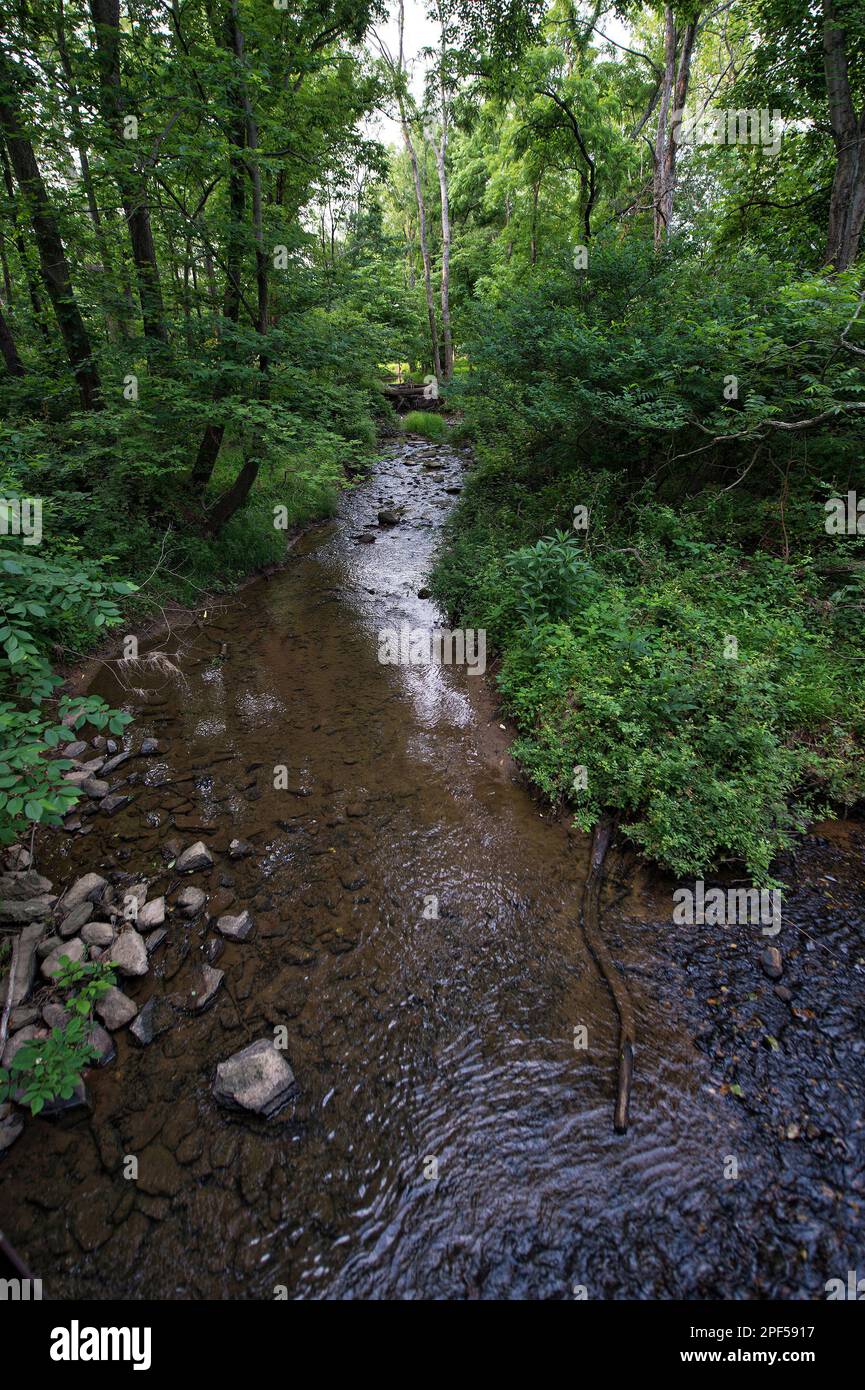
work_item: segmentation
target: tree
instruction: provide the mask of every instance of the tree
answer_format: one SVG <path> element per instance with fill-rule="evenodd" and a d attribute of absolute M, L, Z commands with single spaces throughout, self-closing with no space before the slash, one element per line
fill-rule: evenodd
<path fill-rule="evenodd" d="M 0 46 L 0 121 L 13 171 L 27 209 L 38 251 L 42 278 L 58 324 L 70 366 L 75 377 L 84 409 L 95 410 L 101 407 L 101 386 L 88 332 L 76 301 L 69 264 L 48 193 L 31 142 L 26 133 L 26 123 L 18 92 L 19 76 L 4 50 Z"/>

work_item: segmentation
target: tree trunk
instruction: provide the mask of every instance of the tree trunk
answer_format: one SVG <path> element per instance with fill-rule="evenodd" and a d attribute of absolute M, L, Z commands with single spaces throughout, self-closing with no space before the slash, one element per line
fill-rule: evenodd
<path fill-rule="evenodd" d="M 442 3 L 438 2 L 438 12 L 442 35 L 442 46 L 439 69 L 439 89 L 441 105 L 441 133 L 439 142 L 433 145 L 437 168 L 440 193 L 442 244 L 442 263 L 440 292 L 444 359 L 443 364 L 444 380 L 449 381 L 453 372 L 453 351 L 449 297 L 449 289 L 451 246 L 451 232 L 446 160 L 447 156 L 449 127 L 448 102 L 444 70 L 445 58 L 445 20 Z"/>
<path fill-rule="evenodd" d="M 26 245 L 19 226 L 16 221 L 14 235 L 15 243 L 23 273 L 27 284 L 35 325 L 48 346 L 50 346 L 50 335 L 43 317 L 42 304 L 35 276 L 32 271 Z M 15 192 L 12 173 L 4 141 L 0 140 L 0 161 L 3 171 L 5 189 L 14 215 Z"/>
<path fill-rule="evenodd" d="M 241 96 L 232 82 L 229 93 L 233 98 L 233 112 L 230 124 L 229 210 L 230 214 L 226 254 L 226 278 L 223 302 L 223 318 L 237 325 L 241 301 L 241 281 L 246 199 L 246 188 L 243 155 L 246 137 L 246 120 Z M 189 481 L 192 489 L 201 496 L 211 479 L 224 437 L 225 425 L 217 423 L 208 423 L 201 439 Z M 214 26 L 214 36 L 228 52 L 234 53 L 234 33 L 230 9 L 226 14 L 222 33 Z M 214 392 L 214 400 L 219 402 L 228 392 L 227 384 L 220 384 Z"/>
<path fill-rule="evenodd" d="M 258 149 L 258 127 L 244 74 L 244 41 L 238 18 L 238 0 L 230 0 L 230 21 L 234 51 L 240 76 L 238 84 L 243 113 L 247 152 L 246 167 L 252 186 L 252 224 L 256 251 L 257 327 L 261 340 L 259 355 L 259 399 L 266 399 L 269 393 L 268 362 L 266 351 L 269 300 L 268 263 L 264 242 L 262 185 Z M 258 475 L 263 455 L 263 442 L 260 430 L 255 426 L 250 441 L 244 446 L 244 462 L 231 487 L 216 502 L 209 516 L 209 533 L 215 536 L 244 503 Z"/>
<path fill-rule="evenodd" d="M 404 94 L 400 85 L 399 94 L 399 109 L 403 139 L 411 163 L 419 221 L 419 236 L 424 272 L 425 289 L 431 345 L 433 371 L 437 381 L 443 379 L 432 283 L 431 266 L 428 243 L 426 207 L 416 150 L 411 135 Z M 400 0 L 398 17 L 399 29 L 399 60 L 397 75 L 401 80 L 403 67 L 404 0 Z"/>
<path fill-rule="evenodd" d="M 834 0 L 823 0 L 823 39 L 824 63 L 830 120 L 837 158 L 830 199 L 828 235 L 825 262 L 841 272 L 851 266 L 857 257 L 865 219 L 865 105 L 857 118 L 850 87 L 846 46 L 846 34 L 836 14 Z"/>
<path fill-rule="evenodd" d="M 530 235 L 530 265 L 534 266 L 537 261 L 538 244 L 537 239 L 537 217 L 540 186 L 541 180 L 538 178 L 532 182 L 532 211 Z"/>
<path fill-rule="evenodd" d="M 19 378 L 25 376 L 25 370 L 18 353 L 16 344 L 0 307 L 0 348 L 9 374 Z"/>
<path fill-rule="evenodd" d="M 121 80 L 120 53 L 120 0 L 90 0 L 90 9 L 95 31 L 103 117 L 117 144 L 115 174 L 128 227 L 136 273 L 145 337 L 161 344 L 168 343 L 158 268 L 144 180 L 136 174 L 127 160 L 128 141 L 124 139 L 124 99 Z"/>
<path fill-rule="evenodd" d="M 101 407 L 101 388 L 88 333 L 76 301 L 66 254 L 46 188 L 30 141 L 24 134 L 24 119 L 18 102 L 13 69 L 0 49 L 0 118 L 13 171 L 27 207 L 39 256 L 42 278 L 53 308 L 84 408 L 93 410 Z"/>
<path fill-rule="evenodd" d="M 665 203 L 665 186 L 664 182 L 669 116 L 675 76 L 676 32 L 672 8 L 667 4 L 665 11 L 664 71 L 661 89 L 658 122 L 654 153 L 653 196 L 653 233 L 655 249 L 659 249 L 668 228 L 664 219 Z"/>
<path fill-rule="evenodd" d="M 453 369 L 453 350 L 449 300 L 449 282 L 451 247 L 451 231 L 445 158 L 446 152 L 446 132 L 443 131 L 441 145 L 434 146 L 439 180 L 441 204 L 442 250 L 441 292 L 441 312 L 444 359 L 442 363 L 445 382 L 451 379 Z"/>
<path fill-rule="evenodd" d="M 675 118 L 678 113 L 683 113 L 686 105 L 692 59 L 697 30 L 697 16 L 685 26 L 673 94 L 673 106 L 674 120 L 666 139 L 661 178 L 661 219 L 664 235 L 669 236 L 672 224 L 673 202 L 676 180 L 676 159 L 678 147 L 675 135 L 676 128 Z"/>

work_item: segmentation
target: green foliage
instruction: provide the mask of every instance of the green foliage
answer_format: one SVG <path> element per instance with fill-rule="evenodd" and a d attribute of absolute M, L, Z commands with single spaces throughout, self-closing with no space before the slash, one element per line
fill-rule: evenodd
<path fill-rule="evenodd" d="M 433 412 L 421 411 L 410 411 L 402 418 L 402 427 L 405 433 L 417 434 L 436 442 L 443 442 L 448 436 L 449 431 L 447 421 L 443 416 Z"/>
<path fill-rule="evenodd" d="M 11 701 L 0 701 L 0 844 L 11 844 L 30 823 L 57 825 L 79 800 L 80 791 L 64 778 L 73 764 L 68 758 L 52 756 L 62 743 L 74 740 L 77 731 L 87 724 L 119 735 L 132 718 L 129 714 L 109 709 L 99 697 L 65 697 L 60 699 L 55 709 L 41 705 L 19 710 Z"/>
<path fill-rule="evenodd" d="M 502 658 L 498 682 L 520 732 L 514 751 L 532 780 L 554 803 L 571 805 L 583 829 L 611 811 L 644 854 L 678 873 L 703 873 L 724 859 L 743 860 L 756 880 L 768 882 L 773 859 L 795 833 L 831 806 L 850 806 L 865 793 L 865 698 L 860 677 L 865 650 L 861 538 L 826 535 L 824 501 L 834 491 L 865 490 L 862 423 L 842 405 L 862 399 L 861 369 L 836 351 L 839 337 L 854 310 L 855 277 L 806 277 L 785 285 L 774 267 L 749 260 L 713 279 L 679 252 L 656 262 L 628 246 L 598 250 L 588 284 L 556 274 L 507 293 L 491 282 L 471 347 L 476 371 L 459 390 L 481 460 L 463 492 L 434 578 L 437 595 L 465 625 L 484 627 Z M 767 422 L 823 415 L 826 419 L 805 433 L 773 431 Z M 728 369 L 740 378 L 740 398 L 727 404 L 721 389 Z M 573 508 L 589 512 L 588 533 L 572 531 Z M 574 767 L 587 769 L 584 789 Z"/>
<path fill-rule="evenodd" d="M 52 672 L 51 657 L 61 644 L 80 641 L 121 621 L 117 599 L 133 592 L 135 585 L 106 579 L 101 565 L 39 555 L 24 547 L 0 547 L 0 695 L 0 728 L 0 844 L 10 844 L 30 823 L 57 825 L 81 795 L 64 777 L 72 763 L 54 755 L 87 724 L 119 735 L 130 721 L 130 715 L 110 708 L 98 697 L 55 697 L 61 679 Z"/>
<path fill-rule="evenodd" d="M 510 569 L 518 593 L 517 613 L 531 634 L 538 634 L 541 625 L 566 619 L 587 601 L 598 582 L 592 569 L 581 556 L 575 537 L 563 531 L 556 531 L 552 536 L 543 538 L 531 546 L 522 547 L 511 556 Z"/>
<path fill-rule="evenodd" d="M 70 1017 L 62 1026 L 52 1028 L 47 1038 L 29 1040 L 18 1048 L 8 1069 L 0 1068 L 0 1102 L 13 1097 L 29 1107 L 34 1116 L 47 1104 L 58 1099 L 70 1100 L 85 1068 L 100 1056 L 91 1039 L 94 1005 L 116 981 L 111 966 L 98 962 L 73 961 L 62 955 L 55 983 L 62 996 L 63 1006 Z"/>

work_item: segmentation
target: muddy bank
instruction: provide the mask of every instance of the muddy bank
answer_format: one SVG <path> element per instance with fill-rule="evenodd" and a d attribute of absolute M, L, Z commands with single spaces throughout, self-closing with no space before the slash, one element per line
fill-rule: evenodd
<path fill-rule="evenodd" d="M 286 570 L 248 586 L 185 637 L 178 674 L 164 673 L 138 703 L 134 737 L 159 739 L 159 755 L 119 768 L 118 790 L 132 799 L 112 816 L 89 815 L 90 834 L 57 836 L 37 866 L 60 888 L 98 867 L 117 890 L 146 879 L 148 897 L 166 896 L 167 936 L 146 979 L 127 983 L 136 1004 L 178 993 L 212 948 L 217 917 L 249 911 L 254 927 L 244 940 L 224 940 L 218 963 L 226 982 L 201 1014 L 180 1014 L 145 1048 L 118 1032 L 116 1061 L 88 1079 L 93 1110 L 30 1122 L 0 1170 L 0 1222 L 53 1297 L 198 1298 L 345 1297 L 570 1298 L 576 1285 L 592 1297 L 822 1297 L 824 1282 L 862 1264 L 863 965 L 865 934 L 861 827 L 836 827 L 806 840 L 788 875 L 796 887 L 780 938 L 784 975 L 773 982 L 759 964 L 765 941 L 754 928 L 673 928 L 670 884 L 615 852 L 602 918 L 614 957 L 627 967 L 637 1014 L 638 1046 L 629 1135 L 612 1134 L 617 1021 L 576 925 L 588 845 L 542 811 L 515 778 L 483 682 L 455 668 L 381 666 L 378 631 L 439 621 L 424 591 L 440 523 L 459 489 L 464 461 L 446 447 L 411 441 L 390 448 L 372 478 L 343 499 L 339 517 L 302 537 Z M 227 1111 L 211 1093 L 218 1064 L 279 1027 L 297 1089 L 273 1120 Z M 185 880 L 176 872 L 176 847 L 205 842 L 214 862 Z M 195 917 L 178 910 L 179 894 L 192 881 L 208 898 Z M 93 688 L 114 702 L 123 693 L 104 669 Z M 248 841 L 252 854 L 230 858 L 230 840 Z M 586 1028 L 588 1048 L 575 1049 L 575 1030 Z"/>

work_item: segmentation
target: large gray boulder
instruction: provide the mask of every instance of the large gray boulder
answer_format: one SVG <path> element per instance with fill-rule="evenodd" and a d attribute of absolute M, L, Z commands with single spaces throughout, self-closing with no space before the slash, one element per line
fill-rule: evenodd
<path fill-rule="evenodd" d="M 113 1031 L 129 1023 L 136 1016 L 138 1009 L 132 1000 L 115 987 L 110 987 L 95 1004 L 95 1010 L 101 1019 L 106 1028 Z"/>
<path fill-rule="evenodd" d="M 56 901 L 56 897 L 49 895 L 42 895 L 25 900 L 0 900 L 0 922 L 7 924 L 26 924 L 46 921 L 50 917 Z"/>
<path fill-rule="evenodd" d="M 110 948 L 109 955 L 111 961 L 123 976 L 136 977 L 145 975 L 148 970 L 148 957 L 143 938 L 136 930 L 129 928 L 122 931 Z"/>
<path fill-rule="evenodd" d="M 32 870 L 25 871 L 14 871 L 0 875 L 0 899 L 19 901 L 25 901 L 31 898 L 50 895 L 52 886 L 51 881 Z"/>
<path fill-rule="evenodd" d="M 61 905 L 64 912 L 69 912 L 80 903 L 85 901 L 94 901 L 101 896 L 103 891 L 107 885 L 106 879 L 97 873 L 89 873 L 76 881 L 62 898 Z"/>
<path fill-rule="evenodd" d="M 217 1066 L 213 1092 L 216 1101 L 228 1107 L 244 1109 L 271 1119 L 286 1103 L 295 1085 L 295 1076 L 283 1053 L 276 1048 L 273 1039 L 265 1038 L 251 1044 Z"/>
<path fill-rule="evenodd" d="M 45 979 L 51 981 L 61 968 L 60 959 L 65 956 L 71 961 L 79 961 L 84 958 L 86 951 L 86 945 L 80 937 L 73 937 L 72 939 L 62 942 L 51 951 L 44 959 L 41 966 L 41 973 Z"/>
<path fill-rule="evenodd" d="M 139 910 L 137 922 L 138 929 L 143 932 L 163 925 L 165 918 L 165 900 L 164 895 L 145 903 Z"/>
<path fill-rule="evenodd" d="M 105 948 L 111 945 L 115 937 L 115 929 L 110 923 L 89 921 L 85 925 L 81 931 L 82 938 L 88 945 L 99 948 Z"/>
<path fill-rule="evenodd" d="M 85 901 L 76 905 L 64 918 L 59 928 L 59 934 L 63 939 L 80 933 L 83 926 L 90 921 L 94 911 L 94 903 Z"/>

